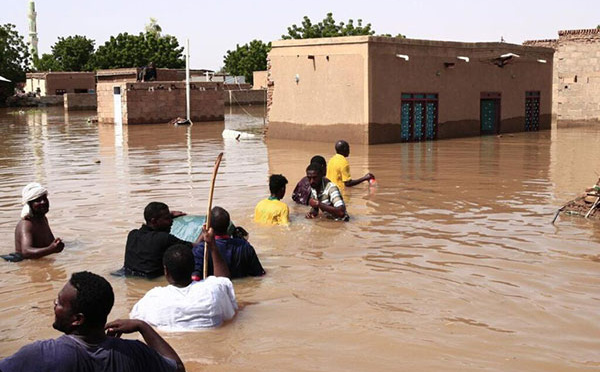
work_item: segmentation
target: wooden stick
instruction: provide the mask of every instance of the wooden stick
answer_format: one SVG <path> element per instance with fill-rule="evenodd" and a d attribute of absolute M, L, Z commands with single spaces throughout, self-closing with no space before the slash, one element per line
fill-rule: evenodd
<path fill-rule="evenodd" d="M 220 153 L 217 157 L 214 168 L 211 183 L 208 202 L 206 218 L 206 230 L 209 231 L 211 224 L 211 213 L 213 197 L 215 183 L 218 170 L 221 161 L 224 153 Z M 208 245 L 206 241 L 205 245 L 203 261 L 203 279 L 206 279 L 208 275 Z"/>
<path fill-rule="evenodd" d="M 600 201 L 600 196 L 598 197 L 597 197 L 595 202 L 594 202 L 592 206 L 585 216 L 585 218 L 588 218 L 591 213 L 598 205 Z"/>
<path fill-rule="evenodd" d="M 558 209 L 553 218 L 551 222 L 551 224 L 554 224 L 555 221 L 559 215 L 561 211 L 563 211 L 566 206 L 565 204 L 563 207 L 562 205 L 562 207 Z"/>

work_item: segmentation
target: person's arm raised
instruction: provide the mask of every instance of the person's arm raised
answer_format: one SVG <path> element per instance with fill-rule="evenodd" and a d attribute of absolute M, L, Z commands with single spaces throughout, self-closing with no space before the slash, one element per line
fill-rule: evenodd
<path fill-rule="evenodd" d="M 164 357 L 168 358 L 175 361 L 177 365 L 177 370 L 181 372 L 185 372 L 185 368 L 183 363 L 178 355 L 172 347 L 149 325 L 143 321 L 135 319 L 118 319 L 105 325 L 105 329 L 108 336 L 115 337 L 119 337 L 124 334 L 139 332 L 148 346 Z"/>
<path fill-rule="evenodd" d="M 213 275 L 217 277 L 225 277 L 230 278 L 231 276 L 230 271 L 225 261 L 221 255 L 215 241 L 213 228 L 210 228 L 207 232 L 204 224 L 202 237 L 203 236 L 205 243 L 205 249 L 209 250 L 212 259 L 213 267 Z"/>

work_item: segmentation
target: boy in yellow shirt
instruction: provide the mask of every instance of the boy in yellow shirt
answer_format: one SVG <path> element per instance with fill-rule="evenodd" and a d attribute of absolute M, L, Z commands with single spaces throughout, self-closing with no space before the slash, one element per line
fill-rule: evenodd
<path fill-rule="evenodd" d="M 281 225 L 289 225 L 289 209 L 287 205 L 279 200 L 285 196 L 287 180 L 283 175 L 280 174 L 270 175 L 269 181 L 270 197 L 259 202 L 255 208 L 255 212 L 254 221 L 262 224 Z"/>
<path fill-rule="evenodd" d="M 327 172 L 326 177 L 337 186 L 340 191 L 344 191 L 345 187 L 351 187 L 375 178 L 372 173 L 368 173 L 364 176 L 358 179 L 354 180 L 351 178 L 349 164 L 346 158 L 349 156 L 350 150 L 349 145 L 345 140 L 340 140 L 335 145 L 335 149 L 337 154 L 332 157 L 327 165 Z"/>

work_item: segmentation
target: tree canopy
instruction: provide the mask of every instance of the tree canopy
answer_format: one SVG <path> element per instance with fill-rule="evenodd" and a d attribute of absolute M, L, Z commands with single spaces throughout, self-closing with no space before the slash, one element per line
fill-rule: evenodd
<path fill-rule="evenodd" d="M 298 39 L 365 35 L 374 35 L 375 33 L 370 23 L 363 25 L 362 20 L 358 19 L 355 24 L 353 18 L 345 22 L 336 23 L 332 13 L 328 13 L 322 21 L 315 24 L 305 15 L 300 26 L 294 24 L 287 28 L 287 34 L 282 35 L 282 39 Z M 224 71 L 233 75 L 242 75 L 246 77 L 246 81 L 252 82 L 252 72 L 266 70 L 266 61 L 267 55 L 271 48 L 271 44 L 265 44 L 259 40 L 255 40 L 242 46 L 236 44 L 236 49 L 232 51 L 229 49 L 224 57 Z M 396 38 L 404 38 L 405 36 L 401 34 L 397 34 Z M 391 37 L 391 34 L 383 34 L 379 36 Z"/>
<path fill-rule="evenodd" d="M 112 36 L 104 45 L 99 46 L 94 56 L 94 61 L 96 69 L 104 69 L 134 67 L 144 66 L 153 61 L 157 68 L 181 68 L 185 66 L 185 61 L 182 55 L 184 47 L 180 47 L 176 38 L 170 35 L 160 36 L 156 33 L 150 33 L 148 32 L 137 35 L 133 35 L 126 33 L 120 33 L 116 37 Z"/>
<path fill-rule="evenodd" d="M 266 44 L 259 40 L 252 40 L 250 43 L 242 45 L 236 45 L 236 50 L 228 50 L 226 55 L 224 57 L 224 71 L 235 76 L 245 76 L 246 82 L 253 84 L 253 71 L 261 71 L 266 70 L 267 66 L 266 65 L 267 55 L 271 48 L 271 43 Z"/>
<path fill-rule="evenodd" d="M 370 22 L 363 26 L 361 19 L 358 19 L 355 26 L 354 21 L 355 20 L 349 19 L 347 23 L 341 22 L 337 25 L 332 13 L 327 13 L 327 15 L 322 21 L 315 24 L 305 15 L 300 27 L 294 24 L 287 28 L 287 34 L 282 35 L 282 39 L 301 39 L 312 38 L 335 37 L 361 35 L 373 35 L 376 33 L 372 28 Z"/>
<path fill-rule="evenodd" d="M 15 25 L 11 24 L 0 25 L 0 75 L 14 82 L 23 81 L 25 80 L 25 73 L 29 70 L 30 56 L 27 45 L 24 41 L 23 37 L 16 31 Z"/>
<path fill-rule="evenodd" d="M 41 58 L 37 59 L 34 58 L 34 67 L 40 71 L 92 71 L 94 68 L 93 58 L 95 41 L 83 36 L 76 35 L 65 38 L 59 37 L 57 42 L 52 46 L 50 54 L 43 54 Z"/>

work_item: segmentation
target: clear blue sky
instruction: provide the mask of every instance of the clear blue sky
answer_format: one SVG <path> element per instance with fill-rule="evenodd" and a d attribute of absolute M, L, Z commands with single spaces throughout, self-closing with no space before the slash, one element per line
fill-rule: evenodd
<path fill-rule="evenodd" d="M 336 22 L 361 19 L 366 23 L 371 23 L 376 33 L 403 34 L 410 38 L 460 41 L 499 41 L 501 36 L 509 43 L 520 43 L 526 40 L 556 38 L 558 30 L 568 29 L 595 28 L 600 22 L 600 1 L 596 0 L 518 0 L 490 1 L 388 0 L 304 0 L 296 1 L 276 0 L 210 1 L 176 0 L 161 1 L 153 0 L 37 0 L 36 4 L 40 53 L 48 53 L 59 36 L 83 35 L 96 40 L 96 46 L 102 45 L 111 36 L 121 32 L 140 33 L 151 17 L 156 18 L 164 33 L 177 37 L 182 46 L 189 37 L 192 68 L 219 69 L 223 64 L 223 57 L 228 49 L 235 49 L 236 44 L 244 44 L 254 39 L 266 41 L 278 40 L 291 24 L 300 24 L 305 14 L 314 22 L 322 20 L 328 12 L 333 12 Z M 28 31 L 27 8 L 28 0 L 0 0 L 0 24 L 13 23 L 25 38 Z"/>

